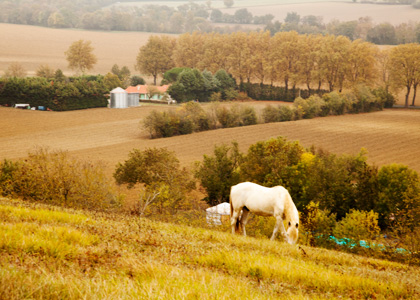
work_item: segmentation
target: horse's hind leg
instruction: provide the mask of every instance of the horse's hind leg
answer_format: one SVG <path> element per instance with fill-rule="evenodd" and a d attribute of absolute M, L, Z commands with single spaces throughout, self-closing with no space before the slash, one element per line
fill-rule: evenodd
<path fill-rule="evenodd" d="M 231 218 L 231 222 L 232 234 L 234 234 L 239 231 L 239 211 L 234 210 Z"/>

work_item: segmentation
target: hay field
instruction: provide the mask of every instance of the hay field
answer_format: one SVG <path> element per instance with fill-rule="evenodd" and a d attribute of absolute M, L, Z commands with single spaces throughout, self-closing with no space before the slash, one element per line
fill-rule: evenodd
<path fill-rule="evenodd" d="M 366 114 L 337 116 L 281 123 L 275 123 L 211 131 L 176 137 L 150 140 L 147 133 L 139 128 L 139 121 L 149 114 L 152 109 L 168 109 L 168 106 L 159 106 L 145 105 L 137 108 L 121 109 L 110 109 L 104 108 L 65 112 L 49 112 L 18 110 L 10 108 L 0 108 L 0 160 L 25 157 L 29 150 L 33 150 L 38 146 L 67 150 L 77 157 L 95 162 L 100 160 L 105 164 L 107 173 L 112 174 L 118 162 L 123 162 L 133 148 L 143 149 L 147 147 L 166 147 L 176 152 L 183 165 L 188 166 L 195 161 L 202 160 L 203 154 L 212 154 L 215 145 L 237 141 L 244 152 L 255 142 L 283 135 L 290 140 L 297 140 L 307 147 L 314 145 L 338 154 L 346 153 L 355 155 L 363 147 L 367 149 L 369 162 L 379 166 L 392 163 L 402 163 L 420 173 L 420 110 L 390 109 L 380 112 Z M 266 103 L 260 103 L 256 106 L 262 107 Z"/>
<path fill-rule="evenodd" d="M 152 33 L 138 32 L 110 32 L 90 31 L 71 29 L 57 29 L 23 25 L 9 24 L 0 24 L 0 75 L 8 68 L 10 63 L 15 62 L 21 63 L 28 72 L 28 75 L 34 75 L 41 64 L 47 64 L 54 69 L 61 68 L 66 75 L 70 75 L 74 73 L 72 70 L 68 69 L 64 53 L 74 41 L 82 39 L 91 41 L 94 48 L 94 53 L 97 57 L 98 61 L 94 68 L 90 73 L 95 74 L 105 74 L 110 71 L 113 65 L 117 64 L 121 67 L 126 65 L 134 75 L 136 72 L 134 68 L 139 50 L 139 48 L 145 44 Z"/>

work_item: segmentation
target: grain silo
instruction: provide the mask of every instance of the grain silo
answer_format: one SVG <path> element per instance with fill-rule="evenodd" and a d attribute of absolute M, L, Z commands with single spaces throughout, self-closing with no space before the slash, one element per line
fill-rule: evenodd
<path fill-rule="evenodd" d="M 139 106 L 139 93 L 128 93 L 128 106 L 130 107 Z"/>
<path fill-rule="evenodd" d="M 128 106 L 130 107 L 139 106 L 139 102 L 140 96 L 139 98 L 140 93 L 139 88 L 141 86 L 129 86 L 126 90 L 126 91 L 128 94 Z"/>
<path fill-rule="evenodd" d="M 128 96 L 127 92 L 123 89 L 119 87 L 117 87 L 110 92 L 111 96 L 110 104 L 110 108 L 127 108 L 128 106 Z"/>

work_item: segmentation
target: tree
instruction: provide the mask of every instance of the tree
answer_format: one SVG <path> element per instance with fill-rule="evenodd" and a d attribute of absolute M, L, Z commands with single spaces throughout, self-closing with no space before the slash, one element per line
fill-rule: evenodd
<path fill-rule="evenodd" d="M 278 79 L 284 81 L 286 96 L 288 92 L 289 83 L 293 83 L 293 87 L 298 83 L 299 77 L 299 63 L 302 52 L 301 42 L 301 38 L 295 30 L 290 32 L 280 32 L 275 35 L 272 39 L 272 58 L 273 68 L 275 68 L 278 76 Z"/>
<path fill-rule="evenodd" d="M 118 76 L 119 80 L 125 85 L 128 85 L 130 77 L 130 71 L 127 66 L 124 66 L 120 69 L 118 65 L 116 64 L 114 64 L 111 70 L 111 73 Z"/>
<path fill-rule="evenodd" d="M 320 49 L 319 66 L 319 76 L 325 80 L 328 84 L 330 91 L 333 91 L 338 86 L 340 92 L 344 86 L 344 82 L 346 78 L 346 69 L 348 64 L 348 60 L 349 48 L 351 44 L 350 40 L 346 37 L 342 36 L 335 37 L 335 36 L 328 35 L 323 38 Z"/>
<path fill-rule="evenodd" d="M 239 177 L 239 167 L 242 157 L 237 143 L 233 143 L 231 147 L 227 146 L 228 145 L 215 146 L 213 156 L 204 155 L 203 162 L 197 162 L 196 165 L 195 176 L 207 192 L 207 196 L 205 199 L 208 204 L 213 206 L 224 202 L 228 202 L 229 200 L 230 187 L 240 182 Z"/>
<path fill-rule="evenodd" d="M 204 35 L 197 32 L 193 32 L 192 34 L 188 33 L 183 34 L 178 37 L 172 57 L 176 67 L 181 67 L 196 68 L 202 57 L 203 51 L 204 39 Z"/>
<path fill-rule="evenodd" d="M 133 75 L 130 79 L 130 85 L 132 86 L 143 85 L 145 84 L 145 80 L 141 77 L 137 75 Z"/>
<path fill-rule="evenodd" d="M 8 78 L 11 77 L 25 77 L 27 73 L 23 66 L 19 63 L 18 62 L 14 62 L 10 64 L 8 68 L 5 72 L 4 77 Z"/>
<path fill-rule="evenodd" d="M 381 23 L 371 28 L 367 33 L 367 40 L 375 44 L 382 45 L 392 45 L 396 44 L 396 37 L 395 28 L 392 24 L 388 23 Z"/>
<path fill-rule="evenodd" d="M 78 41 L 73 42 L 69 48 L 65 53 L 66 58 L 69 64 L 69 68 L 78 72 L 84 73 L 87 70 L 91 70 L 97 62 L 97 58 L 93 53 L 94 48 L 91 45 L 91 41 L 78 40 Z"/>
<path fill-rule="evenodd" d="M 405 106 L 408 107 L 408 103 L 411 90 L 413 88 L 413 97 L 412 106 L 415 103 L 416 91 L 418 85 L 420 81 L 420 44 L 411 44 L 399 45 L 391 49 L 389 56 L 389 67 L 391 86 L 395 89 L 393 90 L 398 90 L 405 86 L 406 90 L 405 101 Z"/>
<path fill-rule="evenodd" d="M 122 86 L 122 82 L 121 81 L 117 75 L 111 73 L 107 73 L 105 76 L 103 81 L 104 85 L 108 91 L 110 91 L 117 87 L 121 87 Z"/>
<path fill-rule="evenodd" d="M 54 74 L 55 72 L 50 66 L 46 64 L 47 65 L 40 65 L 37 70 L 36 73 L 37 76 L 39 77 L 43 77 L 48 79 L 50 78 L 54 78 Z"/>
<path fill-rule="evenodd" d="M 224 0 L 223 2 L 226 7 L 229 8 L 233 6 L 234 4 L 234 0 Z"/>
<path fill-rule="evenodd" d="M 129 155 L 129 159 L 124 162 L 124 164 L 119 163 L 113 176 L 118 184 L 127 184 L 130 189 L 137 184 L 144 184 L 148 193 L 155 195 L 156 199 L 155 201 L 158 207 L 160 213 L 162 213 L 164 208 L 168 207 L 170 211 L 176 210 L 182 203 L 186 196 L 186 194 L 194 188 L 194 184 L 190 177 L 190 173 L 185 168 L 181 168 L 179 161 L 174 152 L 170 151 L 165 148 L 148 148 L 142 151 L 135 148 Z"/>
<path fill-rule="evenodd" d="M 173 49 L 175 45 L 175 39 L 167 36 L 151 36 L 148 41 L 146 45 L 142 46 L 137 57 L 137 61 L 136 68 L 147 75 L 152 75 L 154 79 L 154 85 L 156 85 L 157 80 L 157 76 L 162 74 L 166 71 L 170 69 L 174 66 L 172 59 L 172 55 Z"/>
<path fill-rule="evenodd" d="M 252 22 L 253 18 L 253 16 L 251 12 L 250 12 L 245 8 L 244 8 L 236 11 L 234 15 L 235 19 L 235 22 L 241 24 L 249 24 Z"/>
<path fill-rule="evenodd" d="M 378 72 L 376 68 L 376 60 L 379 51 L 378 47 L 370 43 L 358 39 L 352 42 L 349 48 L 347 75 L 347 79 L 352 87 L 359 83 L 372 84 Z"/>

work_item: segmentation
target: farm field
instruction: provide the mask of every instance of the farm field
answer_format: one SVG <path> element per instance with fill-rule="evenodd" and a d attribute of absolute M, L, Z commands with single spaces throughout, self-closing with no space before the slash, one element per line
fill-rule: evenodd
<path fill-rule="evenodd" d="M 24 25 L 8 24 L 4 24 L 0 23 L 0 71 L 6 70 L 11 62 L 20 62 L 28 72 L 28 75 L 35 75 L 36 71 L 40 65 L 46 64 L 55 69 L 61 69 L 67 75 L 72 75 L 73 71 L 69 69 L 64 53 L 73 42 L 81 39 L 92 41 L 92 45 L 94 49 L 94 53 L 97 57 L 98 61 L 94 68 L 90 73 L 95 74 L 107 74 L 115 63 L 121 67 L 125 65 L 129 68 L 132 74 L 135 74 L 134 67 L 139 50 L 139 48 L 145 44 L 152 33 L 138 32 L 110 32 L 88 31 L 72 29 L 56 29 Z"/>
<path fill-rule="evenodd" d="M 378 166 L 394 163 L 404 164 L 420 173 L 420 110 L 391 109 L 367 114 L 337 116 L 289 122 L 264 124 L 237 128 L 223 129 L 161 139 L 149 140 L 147 132 L 140 128 L 140 121 L 154 109 L 174 109 L 176 107 L 145 105 L 140 107 L 125 109 L 110 109 L 104 108 L 65 112 L 49 112 L 18 110 L 0 107 L 0 160 L 25 157 L 29 151 L 39 147 L 47 147 L 51 150 L 58 149 L 67 150 L 78 158 L 93 161 L 103 161 L 110 176 L 115 170 L 116 164 L 127 159 L 129 153 L 133 148 L 142 149 L 149 147 L 165 147 L 174 151 L 183 165 L 190 166 L 194 161 L 202 160 L 203 154 L 212 154 L 215 145 L 226 144 L 237 141 L 242 151 L 247 151 L 248 147 L 258 141 L 266 140 L 272 137 L 283 136 L 290 140 L 299 140 L 304 147 L 317 146 L 337 154 L 357 154 L 363 146 L 368 152 L 368 161 Z M 265 106 L 266 102 L 260 103 L 250 102 L 259 109 Z"/>

